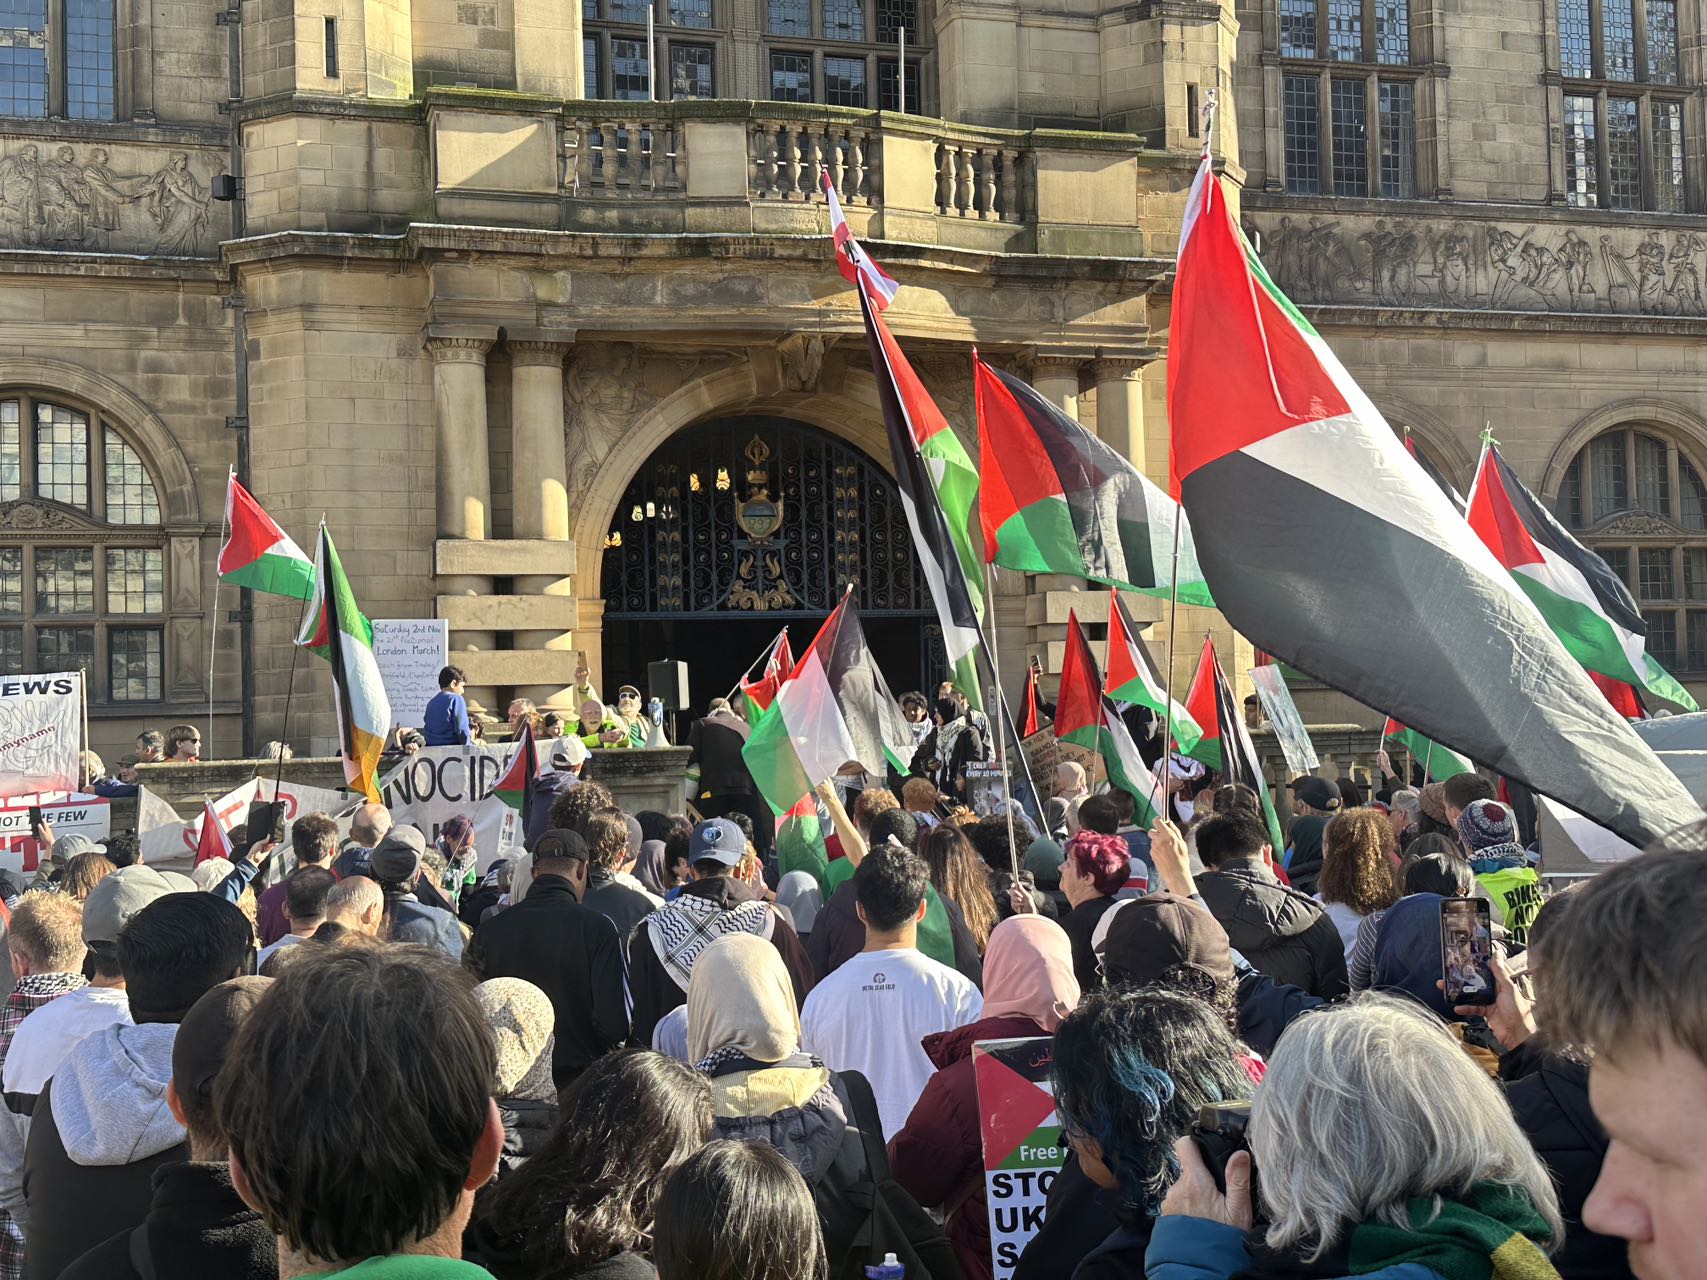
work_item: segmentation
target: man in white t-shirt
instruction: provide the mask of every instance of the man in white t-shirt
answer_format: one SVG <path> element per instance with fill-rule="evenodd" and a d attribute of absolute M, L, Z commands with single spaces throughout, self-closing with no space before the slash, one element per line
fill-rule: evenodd
<path fill-rule="evenodd" d="M 818 984 L 807 998 L 802 1013 L 802 1047 L 834 1071 L 859 1071 L 870 1083 L 878 1103 L 886 1141 L 902 1128 L 935 1068 L 919 1043 L 925 1036 L 974 1022 L 982 1012 L 982 998 L 976 986 L 960 973 L 920 953 L 916 945 L 917 928 L 927 909 L 928 872 L 924 862 L 906 850 L 892 846 L 874 849 L 861 863 L 853 879 L 858 914 L 866 929 L 866 947 Z"/>

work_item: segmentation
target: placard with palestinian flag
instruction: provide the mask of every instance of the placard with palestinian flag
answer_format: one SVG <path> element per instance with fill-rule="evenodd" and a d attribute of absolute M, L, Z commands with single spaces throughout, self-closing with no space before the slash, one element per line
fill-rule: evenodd
<path fill-rule="evenodd" d="M 974 1042 L 972 1054 L 989 1215 L 993 1270 L 996 1280 L 1010 1280 L 1022 1252 L 1041 1227 L 1048 1192 L 1069 1151 L 1051 1087 L 1052 1039 L 1045 1037 Z"/>

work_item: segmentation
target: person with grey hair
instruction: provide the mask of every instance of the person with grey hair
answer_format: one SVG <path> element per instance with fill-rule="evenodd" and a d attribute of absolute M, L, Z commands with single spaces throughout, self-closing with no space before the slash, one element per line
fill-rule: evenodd
<path fill-rule="evenodd" d="M 1400 788 L 1392 792 L 1388 804 L 1387 818 L 1402 854 L 1417 832 L 1420 813 L 1420 793 L 1412 788 Z"/>
<path fill-rule="evenodd" d="M 1496 1085 L 1426 1011 L 1410 1002 L 1377 994 L 1299 1019 L 1282 1037 L 1253 1099 L 1248 1132 L 1250 1150 L 1229 1157 L 1222 1190 L 1190 1137 L 1174 1144 L 1181 1174 L 1164 1200 L 1145 1258 L 1148 1280 L 1209 1280 L 1213 1277 L 1357 1276 L 1404 1280 L 1452 1280 L 1470 1276 L 1544 1279 L 1558 1276 L 1547 1257 L 1565 1235 L 1553 1183 Z M 1275 1171 L 1259 1182 L 1265 1221 L 1255 1258 L 1246 1237 L 1253 1227 L 1253 1155 L 1256 1168 Z"/>
<path fill-rule="evenodd" d="M 377 882 L 365 876 L 351 876 L 335 884 L 326 898 L 326 919 L 353 931 L 365 934 L 370 937 L 377 936 L 384 914 L 384 894 Z"/>

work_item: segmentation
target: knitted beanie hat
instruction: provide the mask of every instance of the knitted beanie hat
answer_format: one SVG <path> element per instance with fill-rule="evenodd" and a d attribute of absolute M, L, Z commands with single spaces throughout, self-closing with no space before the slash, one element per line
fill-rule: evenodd
<path fill-rule="evenodd" d="M 1460 838 L 1470 854 L 1498 845 L 1510 845 L 1517 840 L 1511 812 L 1506 806 L 1494 800 L 1481 799 L 1473 802 L 1461 813 L 1457 825 Z"/>
<path fill-rule="evenodd" d="M 551 1088 L 550 1062 L 553 1042 L 554 1010 L 546 993 L 530 982 L 508 977 L 487 980 L 476 987 L 474 993 L 492 1029 L 497 1049 L 497 1077 L 494 1083 L 494 1097 L 544 1095 L 540 1100 L 549 1100 L 556 1095 Z"/>

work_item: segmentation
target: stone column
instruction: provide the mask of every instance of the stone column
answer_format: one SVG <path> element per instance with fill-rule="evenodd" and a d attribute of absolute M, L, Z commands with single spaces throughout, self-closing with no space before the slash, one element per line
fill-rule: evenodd
<path fill-rule="evenodd" d="M 1076 358 L 1052 356 L 1040 356 L 1034 361 L 1032 383 L 1034 389 L 1068 416 L 1078 419 L 1079 372 L 1082 362 Z"/>
<path fill-rule="evenodd" d="M 490 484 L 485 381 L 486 359 L 497 331 L 432 326 L 424 342 L 433 364 L 435 422 L 437 535 L 439 539 L 484 540 L 490 536 Z M 490 596 L 492 579 L 473 575 L 448 575 L 436 579 L 438 595 Z M 452 662 L 462 651 L 491 651 L 496 643 L 493 631 L 454 630 L 449 637 Z M 495 698 L 495 688 L 470 686 L 465 692 L 472 709 L 487 709 Z"/>
<path fill-rule="evenodd" d="M 1146 473 L 1146 441 L 1143 416 L 1142 385 L 1139 378 L 1142 362 L 1136 359 L 1103 357 L 1093 362 L 1091 372 L 1095 388 L 1097 434 L 1102 441 L 1132 462 L 1140 473 Z"/>
<path fill-rule="evenodd" d="M 557 339 L 511 339 L 507 342 L 512 366 L 512 525 L 515 538 L 567 542 L 570 537 L 564 421 L 563 361 L 569 344 Z M 523 574 L 514 579 L 515 595 L 574 599 L 574 578 Z M 569 650 L 576 646 L 572 630 L 516 630 L 513 645 L 518 650 L 552 649 Z M 574 700 L 570 688 L 554 686 L 520 686 L 515 693 L 542 705 L 570 709 Z"/>

